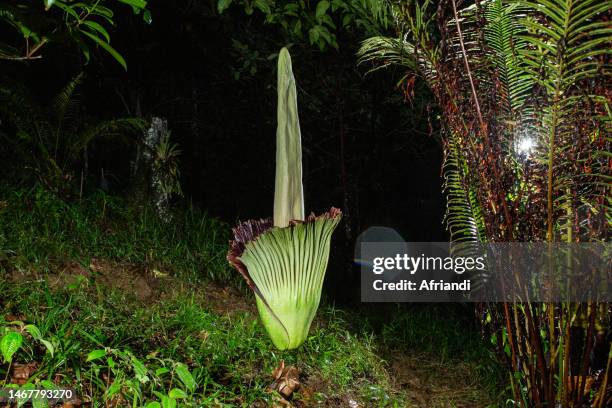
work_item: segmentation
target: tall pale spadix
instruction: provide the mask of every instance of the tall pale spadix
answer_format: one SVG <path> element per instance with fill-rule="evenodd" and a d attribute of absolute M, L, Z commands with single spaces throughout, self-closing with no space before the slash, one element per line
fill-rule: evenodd
<path fill-rule="evenodd" d="M 284 47 L 279 54 L 278 69 L 278 93 L 275 197 L 273 219 L 254 220 L 243 222 L 233 229 L 234 235 L 227 258 L 231 265 L 241 273 L 255 293 L 257 305 L 262 322 L 275 346 L 281 350 L 296 348 L 306 340 L 312 322 L 319 304 L 323 281 L 328 262 L 331 236 L 341 217 L 341 212 L 334 208 L 319 216 L 311 215 L 305 218 L 302 182 L 301 140 L 298 116 L 296 87 L 288 51 Z"/>
<path fill-rule="evenodd" d="M 279 54 L 277 89 L 278 95 L 277 116 L 275 189 L 273 222 L 275 227 L 288 227 L 291 220 L 304 220 L 304 205 L 302 179 L 302 164 L 301 137 L 297 105 L 297 94 L 295 80 L 292 69 L 291 58 L 287 49 L 283 48 Z"/>

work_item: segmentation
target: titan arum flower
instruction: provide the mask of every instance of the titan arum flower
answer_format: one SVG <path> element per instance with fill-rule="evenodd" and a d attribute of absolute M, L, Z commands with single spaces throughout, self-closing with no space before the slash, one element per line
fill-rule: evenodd
<path fill-rule="evenodd" d="M 301 139 L 297 107 L 297 93 L 289 52 L 283 47 L 278 58 L 278 94 L 276 148 L 276 162 L 274 214 L 272 219 L 251 220 L 242 223 L 233 229 L 234 235 L 227 258 L 231 265 L 241 273 L 254 293 L 261 320 L 275 346 L 280 350 L 296 348 L 305 341 L 319 304 L 324 277 L 328 262 L 331 236 L 341 217 L 341 211 L 332 207 L 329 211 L 319 216 L 311 215 L 305 218 L 302 179 Z"/>

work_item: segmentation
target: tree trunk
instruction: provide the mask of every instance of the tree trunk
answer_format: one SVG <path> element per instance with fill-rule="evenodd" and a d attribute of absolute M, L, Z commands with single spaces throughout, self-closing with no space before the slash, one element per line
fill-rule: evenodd
<path fill-rule="evenodd" d="M 169 134 L 167 120 L 157 117 L 152 117 L 149 127 L 143 135 L 142 141 L 138 145 L 136 156 L 132 168 L 132 181 L 135 198 L 143 202 L 153 203 L 161 219 L 165 221 L 171 221 L 170 202 L 170 193 L 166 192 L 162 187 L 165 175 L 155 166 L 156 158 L 156 153 L 161 143 L 168 139 Z"/>

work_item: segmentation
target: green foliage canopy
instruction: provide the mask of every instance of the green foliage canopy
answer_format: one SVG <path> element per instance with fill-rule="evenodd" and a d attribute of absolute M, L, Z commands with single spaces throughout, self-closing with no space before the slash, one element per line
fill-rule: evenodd
<path fill-rule="evenodd" d="M 340 31 L 358 30 L 371 35 L 378 33 L 387 26 L 390 16 L 383 2 L 376 0 L 322 0 L 311 2 L 300 0 L 257 0 L 253 1 L 245 0 L 218 0 L 218 10 L 221 14 L 234 3 L 242 7 L 247 15 L 251 15 L 258 11 L 264 15 L 266 23 L 277 25 L 283 29 L 290 41 L 305 41 L 323 51 L 330 48 L 339 49 L 338 36 Z"/>
<path fill-rule="evenodd" d="M 128 69 L 125 59 L 116 49 L 111 46 L 111 37 L 109 33 L 109 27 L 115 26 L 113 6 L 118 3 L 129 6 L 135 14 L 142 14 L 144 21 L 150 24 L 152 20 L 150 11 L 146 9 L 147 1 L 143 0 L 49 0 L 37 1 L 9 0 L 0 5 L 0 22 L 11 26 L 21 39 L 20 44 L 12 43 L 0 43 L 0 59 L 21 61 L 38 59 L 42 58 L 42 50 L 45 45 L 51 42 L 64 42 L 71 41 L 78 46 L 86 60 L 90 60 L 90 49 L 92 45 L 100 47 L 117 61 L 123 68 Z"/>

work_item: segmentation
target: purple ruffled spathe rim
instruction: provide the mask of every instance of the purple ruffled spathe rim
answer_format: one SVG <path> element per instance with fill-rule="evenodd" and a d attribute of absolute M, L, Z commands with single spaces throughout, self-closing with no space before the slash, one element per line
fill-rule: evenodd
<path fill-rule="evenodd" d="M 268 219 L 250 220 L 240 223 L 236 227 L 232 229 L 235 238 L 229 242 L 229 250 L 227 256 L 228 261 L 245 279 L 249 287 L 255 291 L 257 290 L 249 274 L 246 266 L 241 262 L 239 258 L 243 253 L 248 242 L 252 241 L 273 227 L 273 220 L 269 217 Z M 318 219 L 323 218 L 332 219 L 341 216 L 341 210 L 332 206 L 330 210 L 318 216 L 312 213 L 307 217 L 305 221 L 295 220 L 290 222 L 289 228 L 293 227 L 294 225 L 313 222 Z"/>
<path fill-rule="evenodd" d="M 254 290 L 256 289 L 254 284 L 248 273 L 246 266 L 241 262 L 239 258 L 245 250 L 247 243 L 255 239 L 262 234 L 273 227 L 273 223 L 271 218 L 268 219 L 250 220 L 240 223 L 232 229 L 234 237 L 234 239 L 229 241 L 229 250 L 227 255 L 227 259 L 232 266 L 244 277 L 249 287 Z"/>

